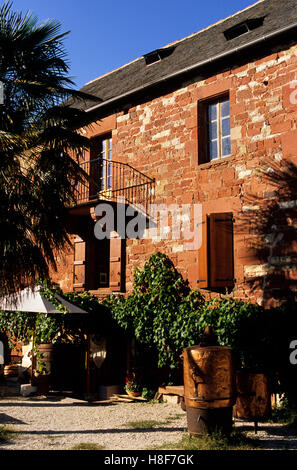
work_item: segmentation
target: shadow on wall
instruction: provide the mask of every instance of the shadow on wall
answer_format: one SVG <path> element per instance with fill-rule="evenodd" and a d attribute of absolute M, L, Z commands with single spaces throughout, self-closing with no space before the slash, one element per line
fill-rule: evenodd
<path fill-rule="evenodd" d="M 238 229 L 239 235 L 243 235 L 248 263 L 245 267 L 245 281 L 253 292 L 261 292 L 261 304 L 266 307 L 290 300 L 296 300 L 297 273 L 297 167 L 293 162 L 284 159 L 279 161 L 274 160 L 265 160 L 261 167 L 255 171 L 252 188 L 256 188 L 257 193 L 253 191 L 242 194 L 242 213 L 239 219 Z"/>

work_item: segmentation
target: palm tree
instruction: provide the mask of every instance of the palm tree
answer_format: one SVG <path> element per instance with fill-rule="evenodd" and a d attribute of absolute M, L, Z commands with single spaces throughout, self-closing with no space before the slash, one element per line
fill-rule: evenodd
<path fill-rule="evenodd" d="M 4 102 L 0 106 L 0 296 L 16 291 L 27 285 L 32 285 L 40 278 L 49 278 L 49 267 L 55 267 L 55 254 L 69 242 L 65 224 L 67 207 L 74 202 L 74 184 L 83 176 L 76 159 L 88 146 L 88 139 L 78 130 L 93 120 L 91 115 L 73 107 L 73 100 L 91 97 L 74 90 L 72 81 L 68 76 L 69 67 L 67 63 L 63 42 L 66 33 L 62 34 L 60 22 L 51 20 L 39 25 L 37 18 L 29 12 L 25 14 L 13 12 L 11 2 L 6 2 L 0 9 L 0 79 L 4 88 Z"/>

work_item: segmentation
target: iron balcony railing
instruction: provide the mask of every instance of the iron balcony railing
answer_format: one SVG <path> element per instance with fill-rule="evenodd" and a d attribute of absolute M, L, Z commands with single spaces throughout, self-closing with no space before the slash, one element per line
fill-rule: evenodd
<path fill-rule="evenodd" d="M 76 204 L 82 204 L 92 201 L 107 200 L 117 202 L 119 198 L 124 199 L 125 203 L 136 206 L 142 206 L 147 213 L 154 194 L 154 184 L 155 180 L 147 176 L 126 163 L 108 160 L 100 158 L 79 163 L 84 172 L 86 177 L 76 185 Z"/>

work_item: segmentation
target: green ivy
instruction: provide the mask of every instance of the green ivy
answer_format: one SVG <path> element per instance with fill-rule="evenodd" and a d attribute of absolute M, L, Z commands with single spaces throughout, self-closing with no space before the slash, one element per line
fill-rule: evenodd
<path fill-rule="evenodd" d="M 267 310 L 260 306 L 238 300 L 230 296 L 224 296 L 206 301 L 200 292 L 191 290 L 169 258 L 161 253 L 156 253 L 145 264 L 143 269 L 135 271 L 133 292 L 128 296 L 114 295 L 101 302 L 87 291 L 81 294 L 74 292 L 63 294 L 52 286 L 44 286 L 47 298 L 52 301 L 55 293 L 62 295 L 65 299 L 87 311 L 86 315 L 70 315 L 61 308 L 61 314 L 50 315 L 19 312 L 0 312 L 0 331 L 8 331 L 11 343 L 13 340 L 29 342 L 35 330 L 36 344 L 51 342 L 83 342 L 87 332 L 99 333 L 103 336 L 118 333 L 136 337 L 150 358 L 157 356 L 158 367 L 174 370 L 181 364 L 180 355 L 186 347 L 198 344 L 206 326 L 211 326 L 217 336 L 219 344 L 233 347 L 239 365 L 256 371 L 260 370 L 269 373 L 275 391 L 284 392 L 292 404 L 297 401 L 297 377 L 296 366 L 289 364 L 289 343 L 297 338 L 297 303 L 288 303 L 280 307 Z"/>
<path fill-rule="evenodd" d="M 206 326 L 211 326 L 218 339 L 218 344 L 233 347 L 238 366 L 268 373 L 274 391 L 284 392 L 291 400 L 297 402 L 297 376 L 296 367 L 289 364 L 289 345 L 292 339 L 297 339 L 297 303 L 289 303 L 280 307 L 266 310 L 261 306 L 238 300 L 229 295 L 207 301 L 198 291 L 191 291 L 187 283 L 177 271 L 168 257 L 160 252 L 151 257 L 142 270 L 137 269 L 135 272 L 133 293 L 127 297 L 121 296 L 112 296 L 103 303 L 110 308 L 113 317 L 121 328 L 131 335 L 135 335 L 138 342 L 157 352 L 159 367 L 177 368 L 180 364 L 180 355 L 186 347 L 198 344 Z"/>
<path fill-rule="evenodd" d="M 126 298 L 122 296 L 112 296 L 103 303 L 111 309 L 113 317 L 122 328 L 129 332 L 134 334 L 138 342 L 156 348 L 158 353 L 158 367 L 176 368 L 181 353 L 185 347 L 196 343 L 199 337 L 199 318 L 198 313 L 204 302 L 201 294 L 190 290 L 188 283 L 182 277 L 168 257 L 161 253 L 156 253 L 145 264 L 143 270 L 136 269 L 134 277 L 134 288 L 132 294 Z"/>
<path fill-rule="evenodd" d="M 99 302 L 97 298 L 86 292 L 79 294 L 75 292 L 64 293 L 52 284 L 48 282 L 39 281 L 38 284 L 42 286 L 42 294 L 62 313 L 51 314 L 23 312 L 8 312 L 4 311 L 0 312 L 0 331 L 8 333 L 9 346 L 13 348 L 20 342 L 26 344 L 30 342 L 34 333 L 34 341 L 36 348 L 39 344 L 56 343 L 84 343 L 88 332 L 104 334 L 113 330 L 113 331 L 120 328 L 111 317 L 109 310 Z M 86 311 L 86 314 L 77 314 L 69 313 L 67 308 L 56 298 L 57 294 Z"/>
<path fill-rule="evenodd" d="M 24 312 L 10 312 L 2 311 L 0 314 L 0 331 L 8 334 L 9 347 L 14 348 L 18 340 L 27 343 L 31 340 L 33 333 L 35 329 L 35 320 L 36 322 L 35 314 L 32 314 Z"/>

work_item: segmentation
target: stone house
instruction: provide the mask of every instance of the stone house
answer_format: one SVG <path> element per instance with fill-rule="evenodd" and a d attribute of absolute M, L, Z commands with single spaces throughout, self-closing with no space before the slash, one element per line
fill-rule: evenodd
<path fill-rule="evenodd" d="M 52 277 L 64 291 L 89 291 L 101 297 L 111 292 L 129 293 L 132 289 L 134 269 L 143 265 L 153 253 L 160 251 L 167 254 L 192 287 L 211 295 L 228 291 L 236 297 L 264 304 L 279 300 L 297 288 L 295 214 L 297 204 L 295 177 L 297 130 L 297 1 L 260 0 L 253 5 L 203 30 L 147 54 L 120 68 L 87 83 L 81 90 L 101 98 L 101 103 L 84 102 L 79 105 L 88 112 L 96 113 L 94 125 L 81 131 L 92 139 L 91 149 L 80 163 L 90 178 L 77 187 L 77 205 L 69 209 L 69 231 L 73 245 L 57 258 L 58 270 Z M 115 215 L 112 223 L 106 218 L 109 206 Z M 108 237 L 98 237 L 106 229 Z"/>

